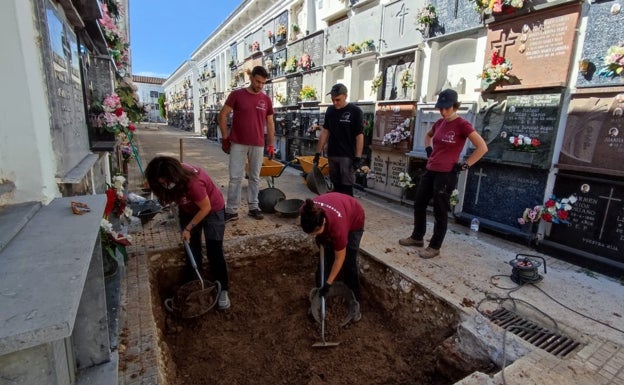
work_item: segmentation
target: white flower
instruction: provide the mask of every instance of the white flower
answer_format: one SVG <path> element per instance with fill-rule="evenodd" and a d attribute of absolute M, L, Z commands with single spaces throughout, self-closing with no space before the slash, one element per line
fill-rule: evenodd
<path fill-rule="evenodd" d="M 101 221 L 101 225 L 100 226 L 107 232 L 112 232 L 113 225 L 107 220 L 103 218 Z"/>

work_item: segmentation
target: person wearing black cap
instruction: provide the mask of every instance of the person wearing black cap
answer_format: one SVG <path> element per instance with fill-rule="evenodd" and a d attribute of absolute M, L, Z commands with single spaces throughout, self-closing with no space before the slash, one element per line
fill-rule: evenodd
<path fill-rule="evenodd" d="M 331 98 L 333 105 L 327 108 L 313 163 L 318 166 L 320 154 L 326 143 L 329 171 L 329 178 L 333 185 L 333 191 L 353 196 L 353 185 L 355 181 L 355 171 L 360 168 L 364 141 L 363 130 L 363 112 L 359 107 L 346 101 L 348 91 L 345 85 L 338 83 L 333 86 L 328 94 Z"/>
<path fill-rule="evenodd" d="M 425 170 L 418 185 L 414 202 L 414 226 L 411 236 L 399 240 L 400 245 L 424 247 L 423 237 L 426 231 L 426 210 L 429 201 L 433 198 L 434 226 L 433 234 L 426 249 L 420 252 L 419 257 L 427 259 L 438 256 L 447 230 L 448 214 L 450 210 L 450 197 L 457 184 L 459 172 L 467 170 L 484 156 L 488 150 L 487 145 L 483 139 L 468 121 L 458 116 L 457 111 L 460 105 L 457 93 L 451 89 L 446 89 L 439 94 L 435 107 L 439 109 L 442 118 L 435 122 L 432 127 L 425 135 L 425 148 L 428 159 Z M 461 163 L 457 163 L 467 138 L 476 147 L 469 157 Z"/>

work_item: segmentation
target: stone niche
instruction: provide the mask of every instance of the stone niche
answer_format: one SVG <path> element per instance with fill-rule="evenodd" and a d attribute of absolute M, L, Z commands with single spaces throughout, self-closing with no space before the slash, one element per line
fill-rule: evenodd
<path fill-rule="evenodd" d="M 517 78 L 515 82 L 505 82 L 483 91 L 493 91 L 567 86 L 569 70 L 573 52 L 581 5 L 580 3 L 572 3 L 561 6 L 549 8 L 543 11 L 531 13 L 499 22 L 494 22 L 488 25 L 486 52 L 483 65 L 489 65 L 492 53 L 496 52 L 510 61 L 513 67 L 511 73 Z"/>
<path fill-rule="evenodd" d="M 409 158 L 404 154 L 393 152 L 387 152 L 372 150 L 371 169 L 375 177 L 368 180 L 368 187 L 380 192 L 387 194 L 394 197 L 402 197 L 404 192 L 402 187 L 399 184 L 399 173 L 408 171 L 408 164 Z"/>
<path fill-rule="evenodd" d="M 410 127 L 411 129 L 409 138 L 398 143 L 394 144 L 383 144 L 384 135 L 401 125 L 407 119 L 413 119 L 415 114 L 416 105 L 413 101 L 412 103 L 391 103 L 393 104 L 380 103 L 377 107 L 375 114 L 375 122 L 373 131 L 371 149 L 386 152 L 399 152 L 404 153 L 410 150 L 413 137 L 413 121 Z"/>
<path fill-rule="evenodd" d="M 621 176 L 624 176 L 624 163 L 621 161 L 624 157 L 624 93 L 612 94 L 577 95 L 572 98 L 568 112 L 566 126 L 558 167 L 565 169 Z"/>

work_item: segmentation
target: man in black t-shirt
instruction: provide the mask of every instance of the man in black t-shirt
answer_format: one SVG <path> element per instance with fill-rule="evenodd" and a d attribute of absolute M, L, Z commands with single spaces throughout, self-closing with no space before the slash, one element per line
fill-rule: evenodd
<path fill-rule="evenodd" d="M 333 185 L 333 191 L 353 196 L 353 185 L 355 181 L 355 171 L 360 167 L 364 141 L 363 130 L 363 112 L 359 107 L 346 101 L 348 91 L 345 85 L 338 83 L 331 88 L 330 94 L 333 106 L 327 107 L 323 127 L 320 135 L 314 160 L 314 165 L 318 166 L 320 154 L 327 142 L 327 152 L 329 171 L 329 178 Z"/>

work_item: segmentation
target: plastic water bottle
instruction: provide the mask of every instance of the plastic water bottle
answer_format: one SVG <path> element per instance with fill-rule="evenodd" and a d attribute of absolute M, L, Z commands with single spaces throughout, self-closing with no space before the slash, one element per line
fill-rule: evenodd
<path fill-rule="evenodd" d="M 471 221 L 470 227 L 471 233 L 472 235 L 476 236 L 479 230 L 480 222 L 478 218 L 476 217 L 474 217 Z"/>

